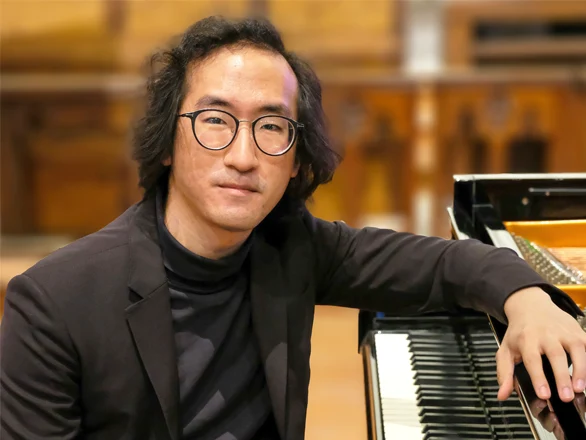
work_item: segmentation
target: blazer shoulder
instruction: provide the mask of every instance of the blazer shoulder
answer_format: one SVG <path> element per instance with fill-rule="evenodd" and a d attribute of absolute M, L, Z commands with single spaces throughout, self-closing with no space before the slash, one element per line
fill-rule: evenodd
<path fill-rule="evenodd" d="M 113 258 L 115 254 L 123 252 L 129 241 L 130 222 L 136 210 L 135 204 L 124 213 L 100 230 L 78 239 L 51 253 L 26 270 L 24 274 L 33 279 L 40 280 L 47 278 L 47 274 L 53 273 L 68 274 L 79 273 L 83 267 L 95 267 L 98 261 L 110 261 L 109 266 L 116 263 L 119 258 Z"/>
<path fill-rule="evenodd" d="M 348 226 L 343 220 L 335 220 L 331 221 L 322 219 L 313 215 L 310 211 L 306 209 L 301 212 L 301 220 L 310 237 L 311 241 L 319 248 L 323 246 L 329 247 L 334 246 L 342 239 L 358 231 L 357 230 Z"/>
<path fill-rule="evenodd" d="M 353 228 L 348 227 L 342 220 L 329 221 L 315 216 L 308 210 L 306 209 L 301 212 L 300 221 L 304 230 L 308 245 L 311 249 L 313 257 L 314 271 L 317 277 L 321 279 L 330 269 L 333 261 L 343 243 L 351 239 Z"/>

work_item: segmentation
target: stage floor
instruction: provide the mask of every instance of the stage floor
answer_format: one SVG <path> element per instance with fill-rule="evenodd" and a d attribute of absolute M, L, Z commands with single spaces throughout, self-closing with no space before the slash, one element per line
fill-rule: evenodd
<path fill-rule="evenodd" d="M 306 435 L 306 440 L 336 439 L 341 440 L 367 440 L 366 412 L 362 361 L 357 349 L 357 339 L 358 311 L 337 307 L 325 307 L 321 306 L 316 308 L 316 313 L 312 340 L 311 377 Z"/>

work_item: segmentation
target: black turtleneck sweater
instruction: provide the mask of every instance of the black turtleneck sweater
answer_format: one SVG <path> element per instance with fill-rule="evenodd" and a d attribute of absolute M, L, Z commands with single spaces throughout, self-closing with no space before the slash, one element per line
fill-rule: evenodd
<path fill-rule="evenodd" d="M 193 253 L 181 245 L 169 232 L 165 225 L 163 212 L 164 200 L 159 194 L 157 208 L 159 234 L 169 286 L 172 315 L 174 327 L 180 389 L 180 422 L 182 427 L 183 439 L 214 440 L 227 440 L 278 439 L 260 355 L 252 329 L 251 318 L 251 307 L 248 292 L 248 255 L 253 235 L 233 254 L 218 260 L 207 259 Z"/>

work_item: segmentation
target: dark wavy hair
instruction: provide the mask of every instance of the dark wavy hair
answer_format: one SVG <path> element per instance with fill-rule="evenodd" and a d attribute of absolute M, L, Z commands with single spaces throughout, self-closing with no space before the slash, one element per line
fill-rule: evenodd
<path fill-rule="evenodd" d="M 261 48 L 283 56 L 295 73 L 298 83 L 298 121 L 304 125 L 297 141 L 296 160 L 299 165 L 298 175 L 290 182 L 285 194 L 289 204 L 304 204 L 311 196 L 318 186 L 330 181 L 341 158 L 332 148 L 326 129 L 325 118 L 322 106 L 321 85 L 316 75 L 310 66 L 284 47 L 280 34 L 270 22 L 264 19 L 252 18 L 236 21 L 215 16 L 200 20 L 188 28 L 173 47 L 155 54 L 151 59 L 150 66 L 151 72 L 147 81 L 146 110 L 136 125 L 133 134 L 133 157 L 139 165 L 139 184 L 144 190 L 144 199 L 153 196 L 159 183 L 168 175 L 169 167 L 162 163 L 167 157 L 172 157 L 178 112 L 187 90 L 186 77 L 190 64 L 204 59 L 221 47 L 232 46 L 251 46 Z"/>

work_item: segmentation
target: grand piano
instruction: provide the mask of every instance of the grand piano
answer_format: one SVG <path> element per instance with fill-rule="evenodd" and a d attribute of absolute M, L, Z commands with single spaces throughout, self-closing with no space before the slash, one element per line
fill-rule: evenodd
<path fill-rule="evenodd" d="M 585 397 L 583 393 L 568 403 L 561 401 L 557 393 L 551 367 L 544 356 L 544 366 L 553 396 L 546 402 L 537 398 L 526 370 L 521 363 L 515 369 L 515 392 L 506 402 L 498 402 L 495 355 L 506 330 L 504 325 L 490 316 L 472 311 L 458 314 L 433 314 L 417 317 L 404 317 L 361 311 L 359 317 L 359 348 L 363 359 L 369 435 L 370 440 L 492 439 L 586 440 Z M 573 174 L 513 175 L 460 175 L 454 177 L 454 198 L 448 214 L 454 240 L 476 239 L 494 246 L 511 248 L 547 280 L 564 291 L 582 310 L 586 310 L 586 173 Z M 572 313 L 572 304 L 562 301 L 558 305 Z M 586 331 L 586 321 L 577 315 L 578 320 Z M 568 367 L 571 374 L 572 366 L 568 357 Z"/>

